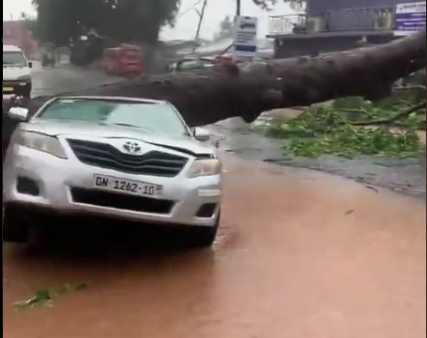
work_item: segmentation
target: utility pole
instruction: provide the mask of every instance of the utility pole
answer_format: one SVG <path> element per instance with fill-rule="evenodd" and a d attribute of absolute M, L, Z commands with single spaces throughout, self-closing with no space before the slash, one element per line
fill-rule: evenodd
<path fill-rule="evenodd" d="M 241 0 L 236 0 L 236 17 L 240 16 L 241 14 Z"/>
<path fill-rule="evenodd" d="M 201 11 L 196 10 L 199 16 L 199 20 L 195 36 L 195 40 L 196 44 L 194 48 L 194 50 L 196 50 L 198 41 L 200 36 L 201 27 L 203 22 L 204 17 L 206 8 L 208 3 L 208 0 L 204 0 L 201 10 Z"/>

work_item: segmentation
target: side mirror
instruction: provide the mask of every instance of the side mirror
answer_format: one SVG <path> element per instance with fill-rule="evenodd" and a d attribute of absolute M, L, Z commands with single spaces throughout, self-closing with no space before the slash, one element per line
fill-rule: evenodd
<path fill-rule="evenodd" d="M 207 141 L 209 140 L 211 136 L 210 132 L 203 128 L 196 127 L 195 129 L 194 127 L 194 133 L 193 131 L 194 136 L 197 140 L 202 142 Z"/>
<path fill-rule="evenodd" d="M 8 112 L 8 116 L 13 120 L 14 120 L 22 122 L 26 121 L 29 114 L 29 110 L 25 108 L 19 107 L 12 107 Z"/>
<path fill-rule="evenodd" d="M 28 66 L 30 69 L 33 68 L 33 63 L 32 62 L 28 62 Z"/>

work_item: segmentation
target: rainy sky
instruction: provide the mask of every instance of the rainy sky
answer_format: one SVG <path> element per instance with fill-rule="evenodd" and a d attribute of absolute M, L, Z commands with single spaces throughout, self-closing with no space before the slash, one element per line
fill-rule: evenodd
<path fill-rule="evenodd" d="M 175 28 L 165 28 L 162 32 L 161 37 L 166 40 L 183 39 L 190 39 L 194 37 L 195 32 L 198 21 L 198 13 L 193 9 L 200 9 L 202 5 L 203 0 L 182 0 L 181 8 Z M 217 30 L 221 20 L 228 15 L 233 16 L 235 9 L 235 0 L 208 0 L 206 12 L 202 27 L 201 37 L 211 39 Z M 260 37 L 266 36 L 268 29 L 268 16 L 273 15 L 290 14 L 294 12 L 287 5 L 282 3 L 276 6 L 272 12 L 268 13 L 263 11 L 253 4 L 251 0 L 242 0 L 242 14 L 250 16 L 255 16 L 259 17 L 259 33 Z M 22 12 L 32 15 L 36 14 L 31 4 L 31 0 L 3 0 L 3 20 L 19 19 Z"/>

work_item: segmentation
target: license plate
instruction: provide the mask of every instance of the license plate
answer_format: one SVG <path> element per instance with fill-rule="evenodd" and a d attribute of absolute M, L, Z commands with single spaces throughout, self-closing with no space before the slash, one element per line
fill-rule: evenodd
<path fill-rule="evenodd" d="M 13 88 L 11 87 L 3 87 L 3 92 L 13 92 Z"/>
<path fill-rule="evenodd" d="M 109 191 L 127 194 L 134 195 L 145 196 L 158 197 L 162 195 L 163 189 L 162 185 L 157 185 L 141 182 L 129 180 L 121 179 L 113 177 L 101 175 L 94 175 L 94 179 L 93 184 L 94 188 Z"/>

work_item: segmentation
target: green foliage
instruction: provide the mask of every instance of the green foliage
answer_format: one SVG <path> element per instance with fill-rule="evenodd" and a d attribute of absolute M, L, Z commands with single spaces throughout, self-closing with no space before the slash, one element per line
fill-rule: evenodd
<path fill-rule="evenodd" d="M 47 289 L 42 289 L 37 291 L 34 295 L 27 299 L 13 303 L 14 306 L 18 308 L 29 308 L 50 307 L 53 305 L 53 301 L 60 296 L 74 291 L 78 291 L 82 290 L 86 288 L 86 284 L 79 284 L 75 285 L 67 283 L 62 286 L 56 290 L 45 288 Z"/>
<path fill-rule="evenodd" d="M 91 28 L 95 28 L 98 34 L 120 41 L 131 42 L 140 42 L 152 44 L 156 42 L 161 28 L 166 25 L 173 25 L 180 5 L 181 0 L 33 0 L 33 4 L 37 10 L 37 20 L 25 18 L 31 32 L 42 42 L 49 42 L 59 45 L 67 45 L 71 39 L 83 35 Z M 265 9 L 272 8 L 279 0 L 253 0 L 255 4 Z M 293 7 L 298 8 L 303 2 L 299 0 L 283 0 L 290 3 Z M 223 33 L 228 31 L 228 27 L 222 27 Z M 230 7 L 234 3 L 230 1 Z"/>
<path fill-rule="evenodd" d="M 121 41 L 132 42 L 156 43 L 161 26 L 173 23 L 180 4 L 180 0 L 55 0 L 33 0 L 38 13 L 37 26 L 33 28 L 34 34 L 44 42 L 52 42 L 56 44 L 68 44 L 70 39 L 86 34 L 93 27 L 100 35 Z"/>
<path fill-rule="evenodd" d="M 415 84 L 421 86 L 410 89 L 397 90 L 397 94 L 381 102 L 374 103 L 355 97 L 338 99 L 330 106 L 311 107 L 306 110 L 298 117 L 289 121 L 278 119 L 267 125 L 260 127 L 262 132 L 269 137 L 285 139 L 289 139 L 291 144 L 287 147 L 295 156 L 316 157 L 327 154 L 351 158 L 360 155 L 374 155 L 400 157 L 417 157 L 421 155 L 425 155 L 426 147 L 420 140 L 417 133 L 419 129 L 425 129 L 426 122 L 425 91 L 421 84 L 425 79 L 425 71 L 406 80 L 405 83 L 410 86 Z M 409 113 L 410 106 L 420 104 L 420 100 L 424 100 L 424 107 Z"/>

